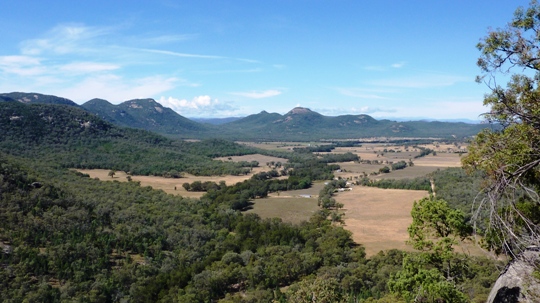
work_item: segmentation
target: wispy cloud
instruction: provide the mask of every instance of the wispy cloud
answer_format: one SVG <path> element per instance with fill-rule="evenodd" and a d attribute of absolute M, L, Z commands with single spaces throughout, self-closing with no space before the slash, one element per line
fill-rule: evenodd
<path fill-rule="evenodd" d="M 21 52 L 25 55 L 32 55 L 30 56 L 40 55 L 48 52 L 56 54 L 63 55 L 70 53 L 74 53 L 81 54 L 92 50 L 93 48 L 89 43 L 95 44 L 96 43 L 95 39 L 107 35 L 111 33 L 112 28 L 106 27 L 90 27 L 78 24 L 63 24 L 55 27 L 46 33 L 41 37 L 37 39 L 32 39 L 22 42 Z"/>
<path fill-rule="evenodd" d="M 264 91 L 259 91 L 239 92 L 232 92 L 228 94 L 254 99 L 258 99 L 271 97 L 276 96 L 282 94 L 282 92 L 278 90 L 266 90 Z"/>
<path fill-rule="evenodd" d="M 144 52 L 159 54 L 167 55 L 172 56 L 190 58 L 211 59 L 223 59 L 227 57 L 212 55 L 194 54 L 177 52 L 164 50 L 138 48 L 140 49 L 133 48 L 133 50 L 138 50 Z"/>
<path fill-rule="evenodd" d="M 390 66 L 393 68 L 400 68 L 404 67 L 406 63 L 404 62 L 398 62 L 400 63 L 395 63 Z"/>
<path fill-rule="evenodd" d="M 407 63 L 403 61 L 401 62 L 394 63 L 388 66 L 389 65 L 371 65 L 363 67 L 364 70 L 371 71 L 376 71 L 381 72 L 388 71 L 390 68 L 395 69 L 403 68 L 406 64 Z"/>
<path fill-rule="evenodd" d="M 198 54 L 186 53 L 164 50 L 157 49 L 135 48 L 131 49 L 134 50 L 145 52 L 165 55 L 172 56 L 188 58 L 209 59 L 231 59 L 237 61 L 249 63 L 260 63 L 260 61 L 246 58 L 235 58 L 224 56 L 214 55 Z"/>
<path fill-rule="evenodd" d="M 0 70 L 2 73 L 18 75 L 19 76 L 33 76 L 40 75 L 44 73 L 46 69 L 41 65 L 41 61 L 39 58 L 28 56 L 12 55 L 14 56 L 0 56 Z"/>
<path fill-rule="evenodd" d="M 77 73 L 90 73 L 97 72 L 110 71 L 115 70 L 120 68 L 120 66 L 115 64 L 102 63 L 90 62 L 74 62 L 60 66 L 60 70 L 68 72 Z"/>

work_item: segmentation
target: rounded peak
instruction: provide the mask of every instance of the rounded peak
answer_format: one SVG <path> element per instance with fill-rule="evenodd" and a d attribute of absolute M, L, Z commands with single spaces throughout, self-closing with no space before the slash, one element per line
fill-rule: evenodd
<path fill-rule="evenodd" d="M 145 98 L 143 99 L 134 99 L 126 101 L 126 102 L 133 103 L 139 103 L 143 102 L 150 103 L 156 103 L 158 102 L 151 98 Z"/>
<path fill-rule="evenodd" d="M 97 98 L 93 98 L 95 99 L 92 99 L 86 102 L 86 104 L 101 104 L 99 103 L 107 104 L 111 104 L 110 102 L 104 99 Z"/>
<path fill-rule="evenodd" d="M 287 113 L 287 115 L 298 115 L 303 114 L 314 113 L 308 108 L 300 107 L 296 107 Z"/>

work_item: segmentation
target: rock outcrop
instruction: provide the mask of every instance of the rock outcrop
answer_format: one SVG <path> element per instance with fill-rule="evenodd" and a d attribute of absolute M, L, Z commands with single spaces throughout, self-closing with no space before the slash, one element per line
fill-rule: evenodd
<path fill-rule="evenodd" d="M 529 303 L 540 302 L 540 247 L 530 247 L 518 256 L 508 264 L 497 280 L 488 297 L 487 303 Z"/>

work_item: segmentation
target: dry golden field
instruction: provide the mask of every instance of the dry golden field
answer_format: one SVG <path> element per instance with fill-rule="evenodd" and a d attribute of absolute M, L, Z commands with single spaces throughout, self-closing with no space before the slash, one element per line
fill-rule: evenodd
<path fill-rule="evenodd" d="M 342 168 L 342 172 L 335 172 L 336 177 L 349 178 L 355 178 L 364 173 L 368 174 L 379 171 L 379 169 L 387 165 L 391 162 L 406 161 L 413 160 L 414 167 L 408 167 L 402 170 L 392 171 L 386 174 L 370 176 L 371 179 L 397 179 L 412 178 L 424 176 L 438 169 L 442 169 L 450 167 L 457 167 L 461 166 L 461 156 L 457 153 L 448 153 L 447 151 L 450 146 L 457 148 L 453 145 L 439 145 L 439 149 L 434 145 L 422 145 L 422 147 L 430 148 L 437 151 L 437 156 L 431 154 L 414 160 L 414 156 L 418 155 L 419 151 L 412 147 L 408 147 L 408 152 L 405 146 L 401 145 L 375 144 L 363 144 L 362 147 L 358 147 L 336 148 L 334 152 L 339 153 L 351 152 L 356 154 L 363 160 L 377 160 L 386 164 L 367 164 L 350 162 L 338 163 Z M 396 152 L 383 152 L 384 149 L 393 150 Z"/>
<path fill-rule="evenodd" d="M 248 213 L 256 213 L 262 218 L 268 218 L 279 217 L 285 222 L 297 224 L 303 221 L 307 221 L 319 208 L 317 204 L 318 195 L 320 191 L 324 186 L 324 182 L 315 182 L 312 187 L 308 189 L 288 191 L 277 193 L 271 193 L 266 199 L 257 199 L 253 201 L 252 209 L 245 212 Z"/>
<path fill-rule="evenodd" d="M 226 175 L 228 176 L 197 176 L 185 174 L 183 178 L 167 178 L 155 176 L 131 176 L 133 181 L 140 181 L 142 186 L 150 186 L 155 189 L 162 190 L 170 194 L 180 195 L 185 197 L 196 198 L 200 198 L 205 192 L 190 192 L 185 190 L 182 186 L 183 183 L 192 183 L 195 181 L 199 181 L 203 182 L 210 181 L 218 183 L 223 180 L 229 186 L 248 179 L 254 174 L 261 172 L 271 170 L 265 163 L 272 161 L 285 163 L 287 159 L 266 156 L 257 154 L 257 155 L 238 156 L 232 157 L 232 161 L 259 161 L 259 167 L 255 167 L 251 173 L 246 175 L 236 176 Z M 100 169 L 93 169 L 91 170 L 77 170 L 88 175 L 93 178 L 98 178 L 104 181 L 110 181 L 114 180 L 123 182 L 126 181 L 127 174 L 121 171 L 117 171 L 113 179 L 108 174 L 110 170 Z M 224 161 L 229 161 L 227 156 Z"/>
<path fill-rule="evenodd" d="M 352 191 L 338 193 L 335 198 L 339 202 L 344 204 L 345 220 L 345 228 L 351 231 L 355 241 L 365 246 L 368 257 L 382 250 L 395 249 L 413 250 L 404 243 L 408 238 L 407 228 L 412 221 L 410 214 L 413 202 L 427 196 L 427 192 L 423 191 L 397 190 L 355 186 Z M 458 153 L 449 153 L 448 150 L 456 149 L 456 145 L 424 145 L 437 151 L 437 156 L 430 155 L 416 159 L 412 158 L 420 152 L 411 147 L 393 145 L 367 143 L 361 147 L 337 148 L 334 152 L 339 153 L 352 152 L 357 154 L 363 159 L 394 162 L 412 159 L 415 165 L 383 175 L 370 176 L 375 179 L 387 178 L 392 179 L 413 178 L 426 175 L 436 170 L 451 167 L 459 167 L 461 158 Z M 251 209 L 245 213 L 256 213 L 263 218 L 280 217 L 283 221 L 296 224 L 309 219 L 318 209 L 317 200 L 320 189 L 324 186 L 324 182 L 316 182 L 311 189 L 271 193 L 268 198 L 254 200 Z M 218 176 L 202 177 L 186 174 L 184 178 L 177 179 L 149 176 L 132 176 L 133 181 L 140 181 L 142 186 L 149 186 L 173 194 L 196 198 L 202 197 L 203 192 L 186 192 L 181 185 L 186 182 L 191 183 L 198 180 L 202 182 L 209 181 L 217 182 L 224 181 L 229 185 L 244 181 L 256 173 L 270 170 L 265 164 L 272 161 L 286 163 L 287 159 L 258 155 L 240 156 L 217 158 L 223 161 L 258 161 L 260 166 L 254 169 L 252 173 L 244 176 Z M 354 180 L 364 173 L 370 174 L 389 164 L 366 164 L 351 162 L 339 163 L 343 172 L 336 172 L 335 176 Z M 282 143 L 244 143 L 255 147 L 279 150 L 288 150 L 294 147 L 308 146 L 308 143 L 280 142 Z M 127 176 L 124 172 L 116 172 L 114 179 L 108 176 L 109 170 L 78 170 L 98 179 L 125 181 Z M 462 244 L 455 250 L 480 255 L 485 254 L 475 245 L 470 243 Z M 397 152 L 383 152 L 384 149 L 392 149 Z"/>
<path fill-rule="evenodd" d="M 355 186 L 352 191 L 347 191 L 339 193 L 335 196 L 336 201 L 344 204 L 345 217 L 345 229 L 351 231 L 355 242 L 360 243 L 365 246 L 367 255 L 371 256 L 382 250 L 394 249 L 411 250 L 413 249 L 404 243 L 408 238 L 407 228 L 412 223 L 412 219 L 410 215 L 414 201 L 418 200 L 429 195 L 426 191 L 397 190 L 393 189 L 382 189 L 369 187 Z"/>

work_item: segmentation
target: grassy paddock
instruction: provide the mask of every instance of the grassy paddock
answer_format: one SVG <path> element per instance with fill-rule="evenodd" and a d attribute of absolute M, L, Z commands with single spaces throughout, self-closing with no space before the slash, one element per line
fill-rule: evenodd
<path fill-rule="evenodd" d="M 285 222 L 289 222 L 295 224 L 309 220 L 312 215 L 319 209 L 317 205 L 318 194 L 324 186 L 324 182 L 315 182 L 311 188 L 306 189 L 280 192 L 281 193 L 271 193 L 268 198 L 254 200 L 251 209 L 245 212 L 248 213 L 256 213 L 262 218 L 268 218 L 279 217 Z M 309 194 L 310 198 L 306 198 Z"/>
<path fill-rule="evenodd" d="M 426 191 L 383 189 L 357 186 L 351 191 L 347 191 L 339 193 L 334 197 L 337 201 L 344 204 L 345 218 L 345 229 L 351 231 L 355 242 L 365 245 L 367 255 L 371 256 L 382 250 L 394 249 L 411 250 L 413 249 L 404 243 L 408 238 L 407 228 L 413 222 L 410 214 L 414 201 L 418 200 L 429 195 Z"/>
<path fill-rule="evenodd" d="M 156 176 L 131 176 L 133 181 L 140 181 L 142 186 L 150 186 L 155 189 L 164 191 L 169 194 L 180 195 L 185 197 L 200 198 L 205 192 L 194 192 L 186 191 L 182 186 L 183 183 L 192 183 L 195 181 L 199 181 L 203 182 L 210 181 L 218 183 L 223 180 L 228 185 L 233 185 L 239 182 L 249 179 L 253 174 L 269 170 L 269 168 L 265 166 L 261 167 L 253 168 L 253 172 L 247 175 L 235 176 L 194 176 L 186 173 L 183 178 L 167 178 Z M 94 169 L 90 170 L 76 170 L 89 175 L 93 178 L 97 178 L 103 181 L 114 181 L 127 182 L 127 174 L 122 171 L 117 171 L 113 179 L 108 174 L 110 170 L 98 169 Z"/>
<path fill-rule="evenodd" d="M 266 163 L 274 161 L 275 162 L 279 162 L 284 163 L 288 162 L 288 159 L 281 158 L 269 156 L 258 154 L 253 154 L 249 155 L 238 156 L 224 157 L 216 158 L 213 160 L 218 160 L 227 162 L 228 161 L 238 162 L 243 161 L 249 161 L 247 162 L 255 161 L 259 162 L 259 166 L 264 168 L 265 166 L 266 168 Z"/>
<path fill-rule="evenodd" d="M 246 211 L 246 213 L 256 213 L 262 218 L 273 218 L 277 217 L 282 219 L 285 222 L 297 224 L 307 220 L 319 209 L 316 198 L 307 198 L 287 196 L 272 196 L 267 198 L 255 200 L 252 209 Z"/>

